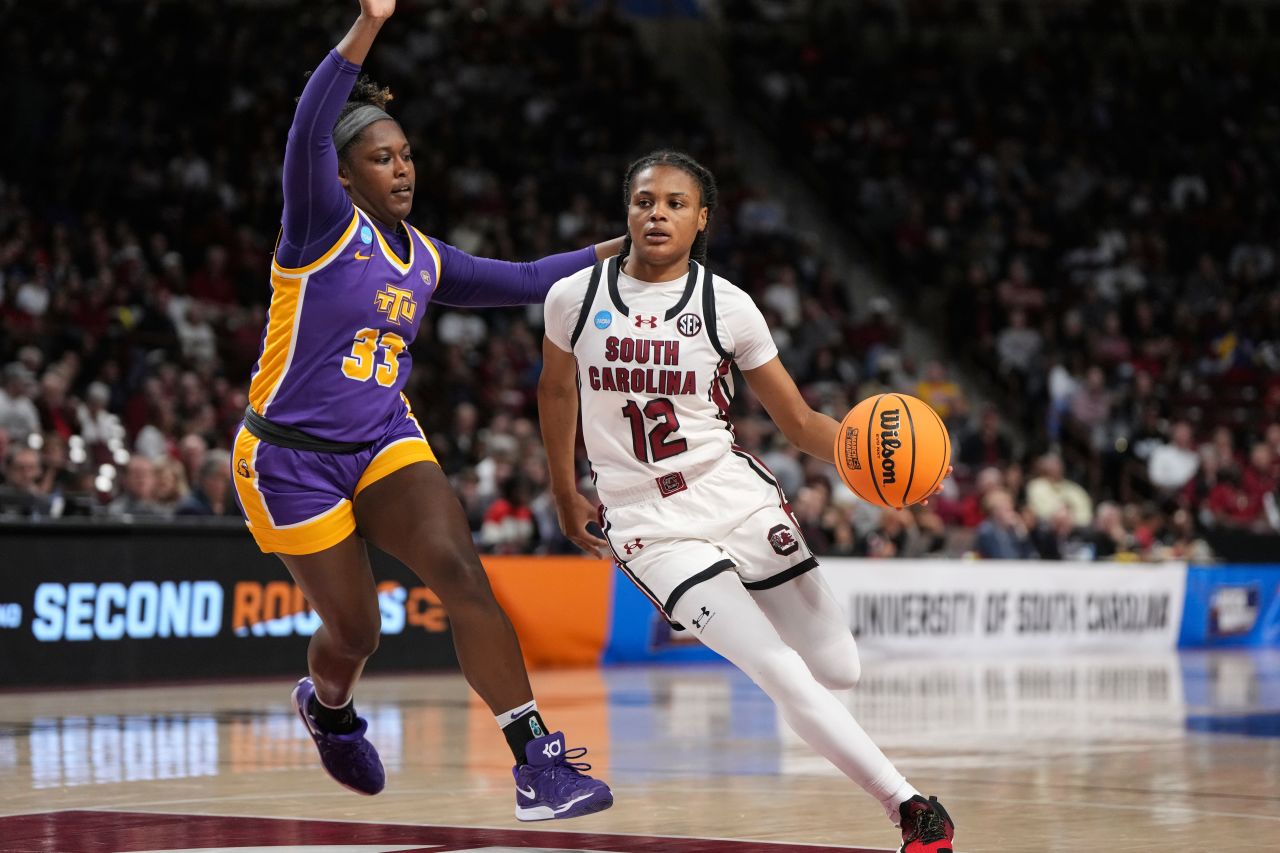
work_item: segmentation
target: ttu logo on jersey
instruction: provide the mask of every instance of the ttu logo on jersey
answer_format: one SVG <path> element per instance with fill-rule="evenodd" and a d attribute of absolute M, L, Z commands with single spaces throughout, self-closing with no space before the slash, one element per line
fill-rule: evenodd
<path fill-rule="evenodd" d="M 375 303 L 378 311 L 386 315 L 389 321 L 399 325 L 402 318 L 412 323 L 416 313 L 417 305 L 411 290 L 396 287 L 390 284 L 386 284 L 383 289 L 375 294 Z"/>

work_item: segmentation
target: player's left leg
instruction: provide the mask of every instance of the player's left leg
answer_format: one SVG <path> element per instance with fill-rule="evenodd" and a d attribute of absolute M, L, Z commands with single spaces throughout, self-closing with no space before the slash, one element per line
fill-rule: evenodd
<path fill-rule="evenodd" d="M 857 645 L 848 627 L 844 614 L 829 587 L 818 570 L 813 570 L 773 588 L 750 591 L 751 595 L 785 642 L 799 653 L 814 676 L 822 685 L 832 690 L 852 689 L 860 678 L 861 668 Z"/>
<path fill-rule="evenodd" d="M 703 643 L 739 667 L 774 700 L 787 723 L 807 743 L 882 804 L 890 818 L 897 822 L 899 805 L 916 793 L 851 715 L 846 707 L 827 689 L 816 680 L 799 654 L 784 641 L 736 574 L 727 571 L 691 588 L 675 603 L 673 615 L 677 622 L 691 629 Z"/>
<path fill-rule="evenodd" d="M 671 616 L 694 632 L 703 643 L 739 667 L 773 699 L 787 723 L 810 746 L 881 803 L 891 821 L 902 828 L 902 853 L 950 853 L 955 826 L 935 799 L 925 800 L 903 777 L 852 716 L 847 707 L 817 680 L 798 652 L 785 641 L 736 573 L 723 572 L 688 589 L 675 603 Z M 803 614 L 787 614 L 786 624 L 791 625 Z M 810 593 L 820 586 L 810 585 Z M 774 602 L 788 599 L 781 595 Z"/>
<path fill-rule="evenodd" d="M 439 596 L 448 614 L 460 665 L 469 683 L 499 719 L 515 756 L 516 816 L 523 820 L 567 818 L 599 811 L 612 806 L 613 798 L 608 785 L 581 772 L 591 766 L 575 761 L 586 749 L 566 749 L 564 734 L 545 730 L 537 711 L 517 636 L 504 610 L 496 599 L 474 546 L 462 507 L 440 467 L 433 462 L 417 461 L 394 470 L 357 492 L 354 511 L 360 533 L 379 548 L 403 562 Z"/>

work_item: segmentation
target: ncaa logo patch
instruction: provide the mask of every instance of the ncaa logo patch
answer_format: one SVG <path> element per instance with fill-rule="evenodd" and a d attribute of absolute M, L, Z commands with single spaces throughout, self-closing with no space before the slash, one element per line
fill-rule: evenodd
<path fill-rule="evenodd" d="M 799 549 L 799 542 L 788 526 L 784 524 L 779 524 L 772 527 L 767 535 L 771 546 L 776 553 L 783 556 L 790 555 Z"/>
<path fill-rule="evenodd" d="M 367 225 L 362 227 L 360 233 L 360 237 L 363 243 L 370 244 L 373 239 L 372 229 Z"/>
<path fill-rule="evenodd" d="M 676 326 L 679 333 L 686 337 L 691 337 L 698 334 L 702 328 L 702 320 L 698 315 L 691 313 L 687 313 L 682 315 L 678 318 Z"/>
<path fill-rule="evenodd" d="M 609 328 L 612 322 L 612 315 L 610 311 L 606 310 L 601 310 L 594 316 L 594 324 L 597 329 L 602 330 Z"/>

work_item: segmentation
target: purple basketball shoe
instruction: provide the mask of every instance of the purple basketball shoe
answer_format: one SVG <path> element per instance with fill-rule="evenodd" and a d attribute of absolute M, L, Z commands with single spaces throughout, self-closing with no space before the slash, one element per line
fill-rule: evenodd
<path fill-rule="evenodd" d="M 332 734 L 320 730 L 307 709 L 316 689 L 310 677 L 303 677 L 292 692 L 292 699 L 299 715 L 318 748 L 323 767 L 336 782 L 357 793 L 371 795 L 379 793 L 385 785 L 385 773 L 376 749 L 366 738 L 367 720 L 357 717 L 357 728 L 348 734 Z"/>
<path fill-rule="evenodd" d="M 566 751 L 563 733 L 556 732 L 532 741 L 526 747 L 527 764 L 513 768 L 516 788 L 515 816 L 523 821 L 571 818 L 604 810 L 613 804 L 613 793 L 604 782 L 582 772 L 591 769 L 590 764 L 571 761 L 587 754 L 585 747 Z"/>

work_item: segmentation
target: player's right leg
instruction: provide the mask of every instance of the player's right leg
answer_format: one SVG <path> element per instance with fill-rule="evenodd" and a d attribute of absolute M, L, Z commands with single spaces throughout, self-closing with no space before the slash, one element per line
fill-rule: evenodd
<path fill-rule="evenodd" d="M 385 786 L 385 774 L 377 751 L 366 737 L 367 722 L 356 714 L 351 694 L 366 662 L 377 648 L 381 626 L 376 589 L 364 542 L 353 533 L 337 544 L 318 553 L 302 555 L 279 555 L 322 623 L 308 645 L 309 677 L 300 680 L 292 696 L 297 711 L 317 747 L 325 770 L 340 784 L 360 794 L 376 794 Z"/>
<path fill-rule="evenodd" d="M 253 537 L 263 552 L 279 555 L 322 623 L 310 641 L 308 655 L 310 676 L 299 681 L 292 699 L 319 751 L 323 766 L 339 783 L 359 793 L 376 794 L 385 784 L 385 774 L 375 749 L 365 737 L 366 722 L 356 715 L 350 696 L 368 658 L 377 647 L 381 626 L 375 586 L 364 543 L 355 533 L 355 522 L 349 495 L 367 461 L 358 454 L 324 454 L 266 443 L 242 427 L 236 438 L 231 470 L 236 497 Z"/>

